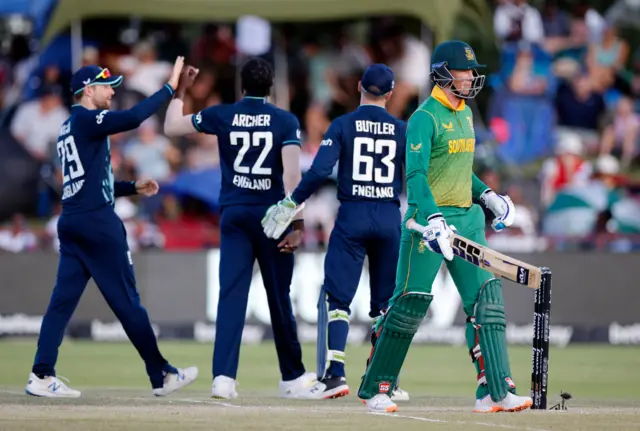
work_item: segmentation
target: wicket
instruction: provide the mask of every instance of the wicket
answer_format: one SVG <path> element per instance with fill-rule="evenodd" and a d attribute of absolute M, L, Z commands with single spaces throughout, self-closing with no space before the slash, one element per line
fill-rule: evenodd
<path fill-rule="evenodd" d="M 533 328 L 532 368 L 531 385 L 531 397 L 533 401 L 532 409 L 546 410 L 547 406 L 547 398 L 549 351 L 550 318 L 551 300 L 551 272 L 549 268 L 541 268 L 542 274 L 539 288 L 535 292 Z"/>

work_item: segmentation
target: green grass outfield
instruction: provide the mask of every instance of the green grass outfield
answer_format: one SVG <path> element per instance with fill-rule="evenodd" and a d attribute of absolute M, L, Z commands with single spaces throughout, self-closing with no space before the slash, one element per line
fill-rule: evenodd
<path fill-rule="evenodd" d="M 192 342 L 160 342 L 162 352 L 175 366 L 196 365 L 200 368 L 200 378 L 184 391 L 162 399 L 153 398 L 143 364 L 130 344 L 65 340 L 60 352 L 57 373 L 70 379 L 72 387 L 83 391 L 83 397 L 77 400 L 49 400 L 27 397 L 23 393 L 35 350 L 35 340 L 0 340 L 0 430 L 37 430 L 47 428 L 59 429 L 88 431 L 110 429 L 145 431 L 149 430 L 278 429 L 388 429 L 394 427 L 405 429 L 461 430 L 478 429 L 559 430 L 640 430 L 640 348 L 587 345 L 550 350 L 549 405 L 558 403 L 560 390 L 571 392 L 573 399 L 568 402 L 569 411 L 532 411 L 510 414 L 477 415 L 471 413 L 475 388 L 475 372 L 464 347 L 434 346 L 413 346 L 402 373 L 402 387 L 410 392 L 412 401 L 401 404 L 398 415 L 369 415 L 355 395 L 368 351 L 367 346 L 349 346 L 347 350 L 347 371 L 353 394 L 340 400 L 313 401 L 281 400 L 277 398 L 278 369 L 274 347 L 271 343 L 243 346 L 238 378 L 240 399 L 221 403 L 210 398 L 212 345 Z M 510 350 L 513 374 L 520 393 L 528 393 L 531 369 L 531 348 L 515 345 Z M 304 345 L 305 364 L 311 371 L 315 368 L 315 346 Z"/>

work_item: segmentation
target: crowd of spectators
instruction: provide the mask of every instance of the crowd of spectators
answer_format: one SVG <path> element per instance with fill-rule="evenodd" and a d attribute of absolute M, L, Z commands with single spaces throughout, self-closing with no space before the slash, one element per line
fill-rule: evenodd
<path fill-rule="evenodd" d="M 602 15 L 590 8 L 561 9 L 551 0 L 539 11 L 523 0 L 504 0 L 497 3 L 494 18 L 495 35 L 500 47 L 500 70 L 490 72 L 486 91 L 492 92 L 488 108 L 475 116 L 487 132 L 478 136 L 477 150 L 494 153 L 496 162 L 483 164 L 478 168 L 484 181 L 497 191 L 509 194 L 518 206 L 518 218 L 510 233 L 488 238 L 492 245 L 503 250 L 539 251 L 577 236 L 582 239 L 599 232 L 632 234 L 640 231 L 640 215 L 631 176 L 638 167 L 640 70 L 640 49 L 634 49 Z M 362 23 L 334 25 L 322 31 L 301 31 L 304 27 L 291 25 L 277 28 L 283 37 L 288 67 L 287 101 L 277 94 L 274 102 L 289 109 L 299 118 L 303 129 L 303 171 L 309 168 L 331 119 L 354 109 L 360 100 L 356 85 L 363 70 L 374 61 L 388 63 L 396 74 L 396 88 L 387 109 L 405 120 L 430 91 L 429 74 L 430 47 L 394 19 L 379 18 Z M 217 202 L 220 178 L 216 136 L 197 134 L 173 140 L 162 135 L 163 109 L 132 132 L 111 136 L 112 165 L 117 179 L 156 178 L 163 192 L 151 199 L 119 198 L 116 209 L 126 224 L 132 251 L 149 248 L 196 249 L 219 245 Z M 6 56 L 0 60 L 0 126 L 9 130 L 8 137 L 39 165 L 32 224 L 17 213 L 0 232 L 0 250 L 13 252 L 56 247 L 55 223 L 59 212 L 60 167 L 54 150 L 59 127 L 68 114 L 70 71 L 55 64 L 40 64 L 25 37 L 15 37 Z M 234 26 L 224 24 L 206 24 L 197 38 L 187 39 L 178 24 L 145 34 L 133 44 L 117 46 L 85 45 L 82 64 L 100 64 L 125 77 L 112 102 L 112 109 L 127 109 L 166 83 L 174 56 L 186 53 L 188 62 L 200 68 L 200 73 L 185 102 L 185 113 L 196 112 L 208 106 L 237 100 L 236 70 L 244 55 L 237 46 Z M 334 177 L 307 203 L 305 248 L 312 249 L 326 245 L 337 208 Z M 537 166 L 535 175 L 508 175 L 511 167 Z M 604 195 L 614 194 L 616 198 L 585 198 L 584 190 L 595 190 L 601 184 Z M 582 211 L 581 222 L 572 224 L 572 215 Z M 10 144 L 0 136 L 0 147 Z M 273 49 L 264 56 L 273 61 Z"/>

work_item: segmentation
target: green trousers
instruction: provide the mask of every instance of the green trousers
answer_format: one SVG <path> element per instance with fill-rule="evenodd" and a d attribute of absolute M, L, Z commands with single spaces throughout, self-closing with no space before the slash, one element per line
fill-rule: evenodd
<path fill-rule="evenodd" d="M 420 292 L 431 293 L 433 283 L 438 273 L 444 259 L 443 255 L 430 251 L 422 242 L 422 234 L 406 228 L 405 224 L 408 219 L 413 217 L 420 225 L 426 225 L 426 220 L 417 217 L 417 210 L 410 206 L 407 211 L 404 220 L 396 278 L 396 285 L 393 297 L 389 303 L 390 307 L 398 297 L 407 292 Z M 485 282 L 494 277 L 491 273 L 475 266 L 465 260 L 456 257 L 451 261 L 445 263 L 460 294 L 466 316 L 473 316 L 480 289 Z M 458 234 L 482 245 L 487 245 L 485 234 L 485 218 L 481 207 L 475 204 L 468 208 L 442 207 L 440 209 L 448 224 L 456 227 Z M 472 350 L 478 343 L 476 331 L 471 323 L 467 321 L 466 330 L 466 338 L 469 349 Z M 480 399 L 489 393 L 485 385 L 479 385 L 475 396 Z M 482 365 L 474 362 L 479 380 Z"/>
<path fill-rule="evenodd" d="M 442 255 L 430 251 L 422 242 L 422 234 L 406 228 L 405 224 L 408 219 L 414 217 L 417 212 L 415 208 L 409 207 L 404 218 L 399 257 L 396 275 L 396 285 L 394 294 L 389 304 L 390 307 L 401 294 L 408 292 L 418 292 L 431 293 L 433 283 L 438 273 L 444 259 Z M 492 274 L 461 259 L 455 258 L 451 261 L 447 261 L 446 265 L 461 296 L 465 313 L 469 316 L 473 315 L 479 291 L 483 283 L 493 277 Z M 470 208 L 442 207 L 440 209 L 448 224 L 456 227 L 458 234 L 482 245 L 487 245 L 485 234 L 485 218 L 481 207 L 473 204 Z M 427 222 L 416 217 L 416 222 L 425 226 Z"/>

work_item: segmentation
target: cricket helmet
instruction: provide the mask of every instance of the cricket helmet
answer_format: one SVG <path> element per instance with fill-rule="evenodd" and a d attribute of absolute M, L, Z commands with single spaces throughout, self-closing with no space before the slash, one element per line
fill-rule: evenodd
<path fill-rule="evenodd" d="M 470 45 L 462 41 L 456 40 L 449 40 L 436 46 L 431 58 L 431 82 L 443 89 L 447 89 L 458 97 L 466 99 L 474 98 L 484 86 L 485 79 L 485 75 L 479 75 L 476 69 L 487 67 L 478 63 L 474 52 Z M 453 70 L 473 70 L 473 80 L 468 94 L 464 94 L 455 88 L 454 84 L 456 80 L 463 80 L 454 78 L 450 71 Z"/>

